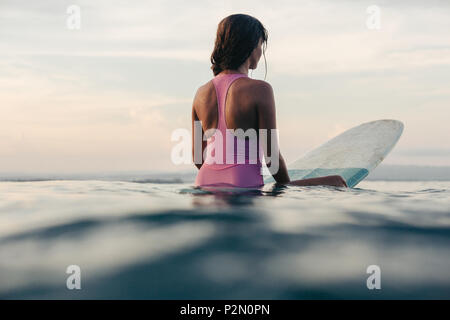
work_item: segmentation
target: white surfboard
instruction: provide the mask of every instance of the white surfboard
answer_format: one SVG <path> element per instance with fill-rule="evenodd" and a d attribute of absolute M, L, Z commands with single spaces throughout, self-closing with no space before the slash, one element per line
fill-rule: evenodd
<path fill-rule="evenodd" d="M 349 187 L 353 187 L 366 177 L 387 155 L 395 145 L 403 132 L 403 123 L 396 120 L 378 120 L 365 123 L 350 129 L 337 136 L 315 149 L 309 152 L 304 156 L 288 165 L 288 171 L 291 180 L 295 180 L 334 175 L 340 175 L 346 182 Z M 263 180 L 265 183 L 274 182 L 273 178 L 270 176 Z"/>

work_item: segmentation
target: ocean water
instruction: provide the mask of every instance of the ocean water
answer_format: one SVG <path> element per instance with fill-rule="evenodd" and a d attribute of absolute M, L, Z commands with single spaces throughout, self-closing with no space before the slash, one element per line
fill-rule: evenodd
<path fill-rule="evenodd" d="M 354 189 L 327 187 L 290 187 L 276 188 L 270 183 L 261 190 L 244 192 L 204 191 L 191 188 L 191 182 L 167 181 L 163 179 L 133 182 L 92 180 L 0 181 L 0 298 L 49 299 L 255 299 L 389 299 L 398 298 L 415 299 L 450 299 L 450 181 L 363 181 Z M 81 273 L 81 290 L 69 290 L 66 285 L 69 265 L 79 266 Z M 371 276 L 366 269 L 374 264 L 379 267 L 380 289 L 367 289 L 367 279 Z"/>

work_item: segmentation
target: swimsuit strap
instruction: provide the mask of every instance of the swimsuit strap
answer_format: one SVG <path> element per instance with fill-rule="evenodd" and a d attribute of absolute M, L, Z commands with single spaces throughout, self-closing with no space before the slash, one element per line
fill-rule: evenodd
<path fill-rule="evenodd" d="M 229 88 L 234 81 L 239 78 L 244 77 L 249 77 L 245 74 L 237 73 L 231 74 L 220 74 L 216 76 L 213 80 L 214 85 L 216 89 L 217 102 L 218 106 L 218 124 L 217 128 L 224 134 L 227 128 L 225 114 L 226 103 L 226 99 Z"/>

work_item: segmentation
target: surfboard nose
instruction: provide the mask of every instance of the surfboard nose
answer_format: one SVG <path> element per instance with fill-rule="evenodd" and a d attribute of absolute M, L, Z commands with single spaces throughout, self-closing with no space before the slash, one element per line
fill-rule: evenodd
<path fill-rule="evenodd" d="M 364 123 L 349 129 L 309 152 L 304 156 L 288 165 L 288 169 L 291 180 L 295 180 L 333 175 L 339 175 L 343 177 L 349 187 L 353 187 L 363 179 L 383 160 L 396 144 L 402 134 L 405 125 L 400 121 L 395 119 L 382 119 Z M 270 182 L 269 177 L 266 182 Z"/>

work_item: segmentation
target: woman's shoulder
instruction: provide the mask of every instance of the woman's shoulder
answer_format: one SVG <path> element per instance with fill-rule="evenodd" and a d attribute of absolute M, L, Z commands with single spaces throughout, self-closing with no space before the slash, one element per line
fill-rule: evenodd
<path fill-rule="evenodd" d="M 264 104 L 268 101 L 274 100 L 273 99 L 273 89 L 270 83 L 264 80 L 252 79 L 251 78 L 250 86 L 250 90 L 254 98 L 257 105 Z"/>
<path fill-rule="evenodd" d="M 248 77 L 241 77 L 235 87 L 234 85 L 234 92 L 241 93 L 245 96 L 252 97 L 252 99 L 264 99 L 269 96 L 273 96 L 273 90 L 271 85 L 266 81 L 257 79 L 253 79 Z M 216 97 L 216 93 L 213 81 L 212 79 L 199 86 L 195 95 L 195 101 L 205 101 L 214 100 Z"/>
<path fill-rule="evenodd" d="M 272 91 L 272 86 L 267 82 L 263 80 L 255 79 L 253 79 L 249 77 L 243 77 L 239 78 L 236 84 L 234 87 L 235 92 L 239 92 L 245 95 L 248 93 L 255 98 L 262 94 L 264 95 L 267 91 L 273 92 Z M 211 81 L 211 85 L 213 85 L 212 80 Z"/>
<path fill-rule="evenodd" d="M 210 98 L 214 92 L 213 93 L 214 86 L 212 80 L 209 80 L 209 81 L 199 86 L 196 92 L 194 99 L 197 100 L 204 100 Z"/>
<path fill-rule="evenodd" d="M 273 89 L 270 83 L 264 80 L 252 79 L 252 85 L 254 89 L 255 90 L 256 90 L 260 93 L 264 93 L 268 91 L 273 91 Z"/>
<path fill-rule="evenodd" d="M 271 85 L 267 81 L 255 79 L 253 79 L 249 77 L 240 77 L 238 82 L 239 84 L 244 85 L 250 86 L 255 89 L 263 90 L 272 89 Z M 213 78 L 206 82 L 206 83 L 202 84 L 199 86 L 197 91 L 207 91 L 214 87 Z"/>

